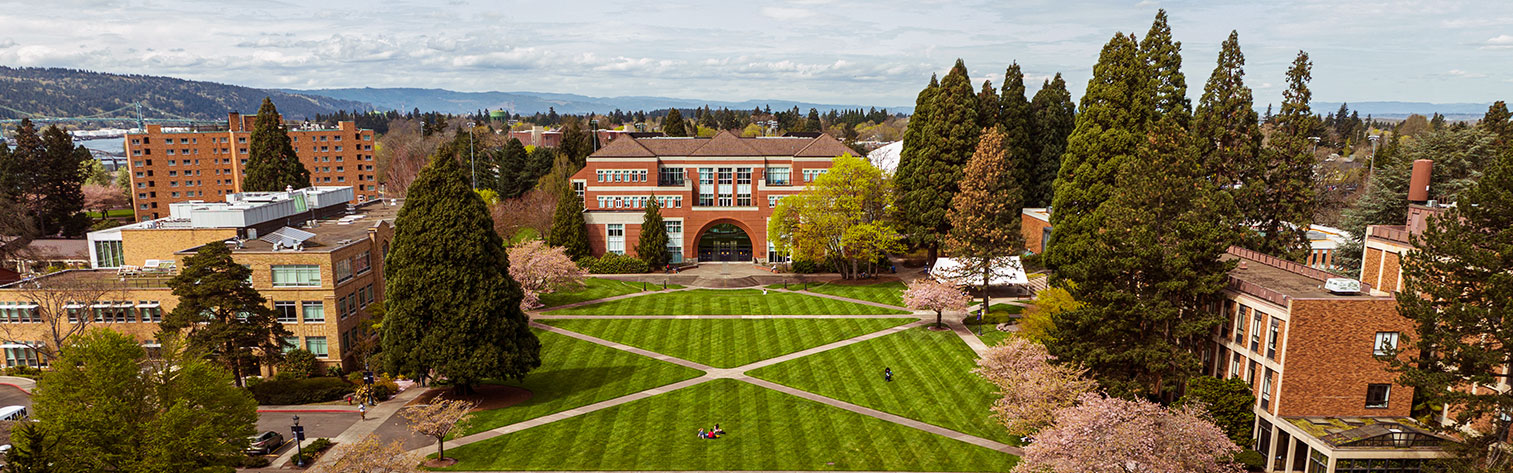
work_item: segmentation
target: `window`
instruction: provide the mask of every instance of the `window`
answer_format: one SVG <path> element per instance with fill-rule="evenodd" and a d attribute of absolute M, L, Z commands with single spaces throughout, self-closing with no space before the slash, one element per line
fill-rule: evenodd
<path fill-rule="evenodd" d="M 96 267 L 101 268 L 116 268 L 122 266 L 124 262 L 122 251 L 122 241 L 95 241 L 94 245 L 96 260 Z"/>
<path fill-rule="evenodd" d="M 374 302 L 374 294 L 375 290 L 371 284 L 367 286 L 366 291 L 365 305 Z"/>
<path fill-rule="evenodd" d="M 768 198 L 769 208 L 775 208 L 776 204 L 780 197 L 781 196 L 769 195 Z"/>
<path fill-rule="evenodd" d="M 294 301 L 275 301 L 274 306 L 277 316 L 277 321 L 280 323 L 292 324 L 298 322 L 298 303 Z"/>
<path fill-rule="evenodd" d="M 318 301 L 304 301 L 302 304 L 304 322 L 309 323 L 322 323 L 325 321 L 324 316 L 324 307 L 322 302 Z"/>
<path fill-rule="evenodd" d="M 714 196 L 715 192 L 715 176 L 713 168 L 698 168 L 699 178 L 699 197 L 698 206 L 713 206 L 715 202 Z"/>
<path fill-rule="evenodd" d="M 603 170 L 597 170 L 596 173 L 596 182 L 605 182 L 605 171 Z"/>
<path fill-rule="evenodd" d="M 1270 399 L 1271 401 L 1272 379 L 1272 370 L 1266 369 L 1264 378 L 1262 380 L 1262 384 L 1260 400 L 1260 405 L 1263 410 L 1269 409 Z"/>
<path fill-rule="evenodd" d="M 1264 317 L 1262 313 L 1258 311 L 1254 311 L 1253 321 L 1251 331 L 1251 339 L 1250 350 L 1259 353 L 1261 337 L 1261 333 L 1264 327 Z"/>
<path fill-rule="evenodd" d="M 1267 358 L 1274 360 L 1276 359 L 1277 346 L 1281 321 L 1276 318 L 1272 318 L 1270 322 L 1266 354 Z"/>
<path fill-rule="evenodd" d="M 351 262 L 349 259 L 342 259 L 334 262 L 334 271 L 337 284 L 353 278 L 353 274 Z"/>
<path fill-rule="evenodd" d="M 737 168 L 736 173 L 736 206 L 747 207 L 752 205 L 751 185 L 752 173 L 752 168 Z"/>
<path fill-rule="evenodd" d="M 1384 409 L 1388 407 L 1390 390 L 1390 384 L 1369 384 L 1367 390 L 1365 408 L 1380 408 Z"/>
<path fill-rule="evenodd" d="M 281 344 L 283 352 L 287 353 L 299 348 L 299 337 L 283 337 L 281 340 Z"/>
<path fill-rule="evenodd" d="M 586 190 L 586 182 L 574 181 L 573 186 L 577 198 L 581 200 L 585 198 Z"/>
<path fill-rule="evenodd" d="M 321 283 L 321 277 L 319 267 L 315 265 L 271 265 L 272 283 L 274 287 L 319 287 Z"/>
<path fill-rule="evenodd" d="M 328 355 L 328 350 L 326 337 L 305 337 L 305 348 L 318 358 L 326 358 Z"/>
<path fill-rule="evenodd" d="M 618 254 L 625 254 L 624 228 L 624 224 L 606 224 L 607 242 L 607 252 Z"/>
<path fill-rule="evenodd" d="M 162 321 L 162 311 L 159 301 L 139 301 L 137 307 L 139 310 L 141 322 L 148 322 L 157 323 Z"/>
<path fill-rule="evenodd" d="M 1234 343 L 1243 345 L 1244 341 L 1244 323 L 1251 309 L 1249 307 L 1241 305 L 1239 310 L 1236 313 L 1236 318 L 1234 324 Z"/>
<path fill-rule="evenodd" d="M 661 167 L 659 170 L 659 185 L 664 186 L 681 186 L 685 184 L 684 173 L 684 169 L 679 167 Z"/>
<path fill-rule="evenodd" d="M 341 297 L 337 299 L 338 306 L 338 310 L 339 318 L 345 319 L 347 317 L 349 308 L 348 307 L 348 297 Z"/>
<path fill-rule="evenodd" d="M 770 186 L 786 186 L 791 184 L 790 179 L 791 169 L 787 167 L 770 167 L 766 169 L 766 183 Z"/>
<path fill-rule="evenodd" d="M 1377 332 L 1375 336 L 1375 341 L 1373 350 L 1373 354 L 1377 356 L 1384 356 L 1389 355 L 1396 350 L 1399 337 L 1399 332 Z"/>
<path fill-rule="evenodd" d="M 363 274 L 370 270 L 371 266 L 371 251 L 365 251 L 353 258 L 353 266 L 356 274 Z"/>
<path fill-rule="evenodd" d="M 30 347 L 39 344 L 35 342 L 25 342 L 21 343 L 13 342 L 9 342 L 4 345 L 5 349 L 6 363 L 8 367 L 24 366 L 33 367 L 38 367 L 43 366 L 40 356 L 35 349 Z"/>

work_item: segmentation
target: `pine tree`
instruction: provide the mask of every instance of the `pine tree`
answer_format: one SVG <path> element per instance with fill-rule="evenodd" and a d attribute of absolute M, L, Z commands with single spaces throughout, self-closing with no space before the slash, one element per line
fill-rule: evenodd
<path fill-rule="evenodd" d="M 1496 136 L 1495 145 L 1506 152 L 1513 152 L 1513 123 L 1513 119 L 1504 101 L 1496 101 L 1490 107 L 1478 124 L 1478 126 Z"/>
<path fill-rule="evenodd" d="M 690 135 L 685 128 L 686 124 L 681 114 L 676 107 L 670 109 L 666 117 L 663 122 L 662 128 L 665 135 L 671 137 L 686 137 Z"/>
<path fill-rule="evenodd" d="M 1393 370 L 1401 373 L 1396 382 L 1414 388 L 1416 401 L 1446 408 L 1455 424 L 1443 427 L 1456 432 L 1478 421 L 1492 424 L 1480 434 L 1470 434 L 1467 440 L 1481 456 L 1489 453 L 1488 443 L 1506 442 L 1509 426 L 1507 410 L 1513 403 L 1513 392 L 1488 389 L 1466 390 L 1468 386 L 1492 386 L 1507 378 L 1507 368 L 1513 361 L 1513 325 L 1508 324 L 1507 307 L 1513 307 L 1513 291 L 1509 290 L 1508 274 L 1513 273 L 1513 215 L 1513 154 L 1501 153 L 1476 185 L 1461 194 L 1456 206 L 1428 219 L 1425 231 L 1412 239 L 1415 249 L 1402 258 L 1403 289 L 1397 293 L 1398 312 L 1415 322 L 1416 332 L 1407 345 L 1388 360 Z M 1501 467 L 1475 471 L 1503 471 L 1510 461 L 1506 457 L 1497 459 Z"/>
<path fill-rule="evenodd" d="M 1180 69 L 1182 61 L 1180 53 L 1181 43 L 1173 40 L 1165 9 L 1160 9 L 1157 14 L 1149 31 L 1140 44 L 1140 55 L 1153 76 L 1155 91 L 1155 110 L 1163 116 L 1169 115 L 1176 119 L 1176 124 L 1186 127 L 1191 113 L 1191 105 L 1187 95 L 1185 76 Z"/>
<path fill-rule="evenodd" d="M 811 108 L 808 113 L 806 120 L 805 119 L 804 131 L 811 132 L 823 132 L 823 126 L 819 114 L 815 108 Z"/>
<path fill-rule="evenodd" d="M 1037 161 L 1031 158 L 1034 144 L 1033 135 L 1033 124 L 1034 118 L 1031 105 L 1026 98 L 1022 71 L 1016 61 L 1006 69 L 1005 78 L 998 100 L 1001 112 L 997 123 L 1002 129 L 1004 142 L 1003 147 L 1014 167 L 1011 178 L 1016 180 L 1020 193 L 1018 205 L 1022 207 L 1026 200 L 1025 186 L 1037 177 Z"/>
<path fill-rule="evenodd" d="M 1262 153 L 1264 164 L 1255 171 L 1253 182 L 1241 189 L 1237 201 L 1245 221 L 1256 229 L 1248 238 L 1248 247 L 1263 253 L 1297 261 L 1303 260 L 1309 247 L 1307 232 L 1312 223 L 1316 203 L 1313 184 L 1315 159 L 1309 137 L 1318 123 L 1309 106 L 1311 95 L 1306 83 L 1311 79 L 1311 65 L 1307 53 L 1300 51 L 1287 75 L 1289 84 L 1280 112 L 1276 117 L 1276 129 Z"/>
<path fill-rule="evenodd" d="M 947 212 L 960 180 L 962 167 L 975 149 L 980 131 L 977 119 L 978 101 L 963 61 L 959 59 L 932 95 L 929 122 L 925 124 L 924 143 L 918 150 L 908 188 L 904 188 L 899 207 L 908 229 L 907 233 L 917 242 L 929 248 L 929 257 L 933 260 L 941 242 L 950 227 Z"/>
<path fill-rule="evenodd" d="M 1051 205 L 1054 193 L 1054 183 L 1061 166 L 1061 158 L 1066 148 L 1067 139 L 1075 127 L 1076 109 L 1061 74 L 1057 73 L 1053 79 L 1044 82 L 1042 87 L 1035 95 L 1031 103 L 1033 131 L 1032 153 L 1028 159 L 1034 163 L 1034 172 L 1024 186 L 1024 207 L 1045 207 Z"/>
<path fill-rule="evenodd" d="M 1365 232 L 1368 225 L 1401 225 L 1407 220 L 1407 191 L 1411 174 L 1411 164 L 1400 157 L 1399 135 L 1394 134 L 1375 155 L 1375 171 L 1370 175 L 1364 194 L 1343 212 L 1341 228 L 1350 234 L 1351 238 L 1335 252 L 1334 262 L 1345 275 L 1359 279 Z"/>
<path fill-rule="evenodd" d="M 982 86 L 981 90 L 978 95 L 978 113 L 979 127 L 986 129 L 994 127 L 999 123 L 1000 101 L 997 93 L 993 88 L 990 80 L 984 80 Z"/>
<path fill-rule="evenodd" d="M 1094 256 L 1093 237 L 1106 227 L 1096 211 L 1112 194 L 1119 170 L 1134 158 L 1156 112 L 1154 106 L 1155 91 L 1148 68 L 1138 55 L 1138 46 L 1133 37 L 1117 33 L 1103 48 L 1076 116 L 1076 127 L 1067 140 L 1067 145 L 1055 183 L 1051 222 L 1054 228 L 1053 238 L 1045 256 L 1047 264 L 1057 269 L 1059 278 L 1078 281 L 1084 277 L 1085 267 L 1100 264 Z"/>
<path fill-rule="evenodd" d="M 87 178 L 84 164 L 95 161 L 88 149 L 81 145 L 75 145 L 69 134 L 57 125 L 51 125 L 42 132 L 43 147 L 39 166 L 26 171 L 35 175 L 31 190 L 42 199 L 36 202 L 38 213 L 37 228 L 45 235 L 60 234 L 66 236 L 81 236 L 87 230 L 89 219 L 82 214 L 84 199 L 81 187 Z"/>
<path fill-rule="evenodd" d="M 924 168 L 928 160 L 925 156 L 931 149 L 928 128 L 931 118 L 930 110 L 934 95 L 939 89 L 937 77 L 932 74 L 930 81 L 917 95 L 915 108 L 907 123 L 902 139 L 903 144 L 898 165 L 895 172 L 896 192 L 901 196 L 908 194 L 914 188 L 926 185 Z M 907 225 L 907 217 L 900 212 L 897 216 L 902 225 Z M 923 239 L 917 239 L 914 243 L 923 243 Z"/>
<path fill-rule="evenodd" d="M 1007 148 L 1006 138 L 998 128 L 990 128 L 980 139 L 974 153 L 964 168 L 959 191 L 953 197 L 948 215 L 951 227 L 945 241 L 952 257 L 963 263 L 963 277 L 968 280 L 980 278 L 984 309 L 989 306 L 987 285 L 992 279 L 994 270 L 1009 263 L 1009 258 L 1018 255 L 1023 251 L 1024 239 L 1019 229 L 1022 210 L 1020 185 L 1015 173 L 1017 167 Z"/>
<path fill-rule="evenodd" d="M 1204 88 L 1192 125 L 1199 156 L 1205 160 L 1205 167 L 1212 173 L 1214 182 L 1227 192 L 1232 191 L 1237 183 L 1242 189 L 1260 169 L 1262 137 L 1251 90 L 1244 82 L 1244 57 L 1239 45 L 1237 32 L 1233 31 L 1221 46 L 1217 64 Z"/>
<path fill-rule="evenodd" d="M 590 134 L 585 131 L 583 120 L 575 116 L 568 116 L 564 121 L 562 129 L 562 140 L 559 146 L 559 152 L 568 157 L 579 166 L 585 165 L 587 156 L 593 152 Z"/>
<path fill-rule="evenodd" d="M 583 203 L 571 186 L 562 186 L 553 219 L 553 223 L 546 241 L 552 245 L 565 248 L 566 254 L 575 261 L 579 259 L 591 255 L 586 230 L 587 225 L 583 215 Z"/>
<path fill-rule="evenodd" d="M 252 269 L 233 260 L 230 249 L 223 243 L 216 241 L 201 246 L 194 255 L 185 258 L 182 272 L 167 282 L 179 304 L 161 322 L 163 332 L 175 333 L 188 330 L 186 340 L 191 348 L 207 353 L 222 364 L 232 373 L 237 386 L 242 386 L 242 378 L 250 373 L 256 363 L 271 365 L 283 359 L 282 339 L 291 335 L 277 320 L 274 310 L 266 305 L 266 300 L 251 284 Z"/>
<path fill-rule="evenodd" d="M 470 188 L 456 156 L 437 153 L 416 179 L 397 217 L 392 246 L 384 267 L 386 301 L 381 345 L 391 371 L 413 375 L 435 371 L 439 377 L 449 378 L 463 393 L 485 379 L 519 379 L 540 364 L 540 345 L 519 305 L 524 295 L 518 283 L 510 277 L 504 245 L 482 200 Z"/>
<path fill-rule="evenodd" d="M 1170 402 L 1187 379 L 1200 373 L 1200 351 L 1223 316 L 1205 307 L 1224 288 L 1232 263 L 1219 260 L 1238 235 L 1233 202 L 1210 181 L 1176 116 L 1167 116 L 1156 122 L 1140 147 L 1136 164 L 1121 168 L 1108 200 L 1095 210 L 1104 226 L 1085 239 L 1096 259 L 1079 267 L 1073 295 L 1083 306 L 1052 316 L 1055 322 L 1047 348 L 1059 358 L 1082 363 L 1109 393 L 1124 396 L 1150 396 Z"/>
<path fill-rule="evenodd" d="M 653 194 L 646 204 L 636 251 L 638 257 L 647 263 L 648 268 L 656 270 L 667 265 L 669 261 L 668 244 L 669 239 L 655 194 Z"/>
<path fill-rule="evenodd" d="M 300 189 L 311 186 L 309 172 L 300 161 L 275 106 L 269 98 L 265 98 L 257 114 L 251 134 L 248 155 L 242 187 L 244 191 L 282 191 L 288 188 Z"/>
<path fill-rule="evenodd" d="M 500 194 L 501 198 L 514 198 L 523 194 L 534 185 L 536 176 L 528 175 L 526 167 L 528 155 L 522 142 L 512 136 L 504 147 L 491 151 L 495 158 L 497 168 L 495 190 Z"/>

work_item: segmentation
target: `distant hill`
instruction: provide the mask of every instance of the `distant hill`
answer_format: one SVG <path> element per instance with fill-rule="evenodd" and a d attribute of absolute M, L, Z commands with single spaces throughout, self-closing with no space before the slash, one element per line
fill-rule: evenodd
<path fill-rule="evenodd" d="M 112 74 L 60 68 L 16 68 L 0 66 L 0 118 L 24 118 L 22 112 L 49 117 L 77 117 L 93 115 L 121 108 L 138 100 L 151 109 L 186 118 L 223 121 L 229 112 L 255 113 L 264 97 L 271 97 L 281 113 L 292 119 L 310 118 L 319 113 L 329 113 L 339 110 L 369 110 L 370 106 L 362 102 L 209 82 L 194 81 L 158 76 Z M 165 118 L 163 113 L 143 110 L 148 117 Z"/>
<path fill-rule="evenodd" d="M 803 111 L 814 108 L 819 110 L 867 108 L 875 105 L 822 104 L 787 100 L 752 100 L 732 102 L 645 96 L 595 97 L 573 94 L 532 92 L 461 92 L 442 89 L 402 88 L 346 88 L 337 89 L 287 90 L 294 93 L 369 103 L 381 110 L 409 111 L 415 109 L 453 113 L 470 113 L 480 110 L 506 110 L 522 114 L 546 113 L 550 107 L 560 113 L 610 112 L 616 109 L 627 111 L 663 109 L 673 107 L 688 109 L 708 105 L 715 109 L 749 110 L 759 107 L 770 107 L 774 110 L 785 110 L 797 106 Z M 876 106 L 887 109 L 891 113 L 911 113 L 913 106 Z"/>
<path fill-rule="evenodd" d="M 1437 112 L 1452 120 L 1476 120 L 1482 118 L 1491 103 L 1437 103 L 1386 101 L 1364 101 L 1360 102 L 1347 102 L 1348 109 L 1358 111 L 1363 120 L 1368 114 L 1377 119 L 1402 119 L 1414 113 L 1428 117 Z M 1341 103 L 1337 102 L 1315 102 L 1310 105 L 1314 112 L 1323 115 L 1337 111 Z M 1264 112 L 1264 105 L 1259 108 Z"/>

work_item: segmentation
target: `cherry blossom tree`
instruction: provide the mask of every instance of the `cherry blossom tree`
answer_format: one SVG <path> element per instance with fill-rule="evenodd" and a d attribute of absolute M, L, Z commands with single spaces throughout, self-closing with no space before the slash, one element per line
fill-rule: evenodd
<path fill-rule="evenodd" d="M 332 456 L 337 459 L 314 470 L 320 473 L 419 473 L 423 471 L 419 466 L 423 458 L 419 455 L 409 453 L 404 449 L 401 441 L 384 443 L 375 435 L 369 434 L 360 441 L 349 445 L 338 445 Z"/>
<path fill-rule="evenodd" d="M 1097 383 L 1083 376 L 1087 370 L 1076 366 L 1052 363 L 1055 359 L 1044 346 L 1023 337 L 1014 336 L 1009 338 L 984 352 L 974 373 L 998 387 L 1000 397 L 992 407 L 993 417 L 1001 422 L 1012 435 L 1029 436 L 1054 422 L 1053 413 L 1061 409 L 1075 406 L 1080 396 L 1095 389 Z"/>
<path fill-rule="evenodd" d="M 80 188 L 84 196 L 84 208 L 101 212 L 102 219 L 109 210 L 121 208 L 129 208 L 131 204 L 127 200 L 126 196 L 119 187 L 91 184 L 86 184 Z"/>
<path fill-rule="evenodd" d="M 1041 431 L 1025 449 L 1022 459 L 1012 472 L 1020 473 L 1238 473 L 1242 468 L 1231 460 L 1233 454 L 1241 450 L 1220 429 L 1207 419 L 1202 406 L 1190 405 L 1171 410 L 1149 401 L 1111 398 L 1101 394 L 1085 393 L 1076 405 L 1055 410 L 1055 423 Z"/>
<path fill-rule="evenodd" d="M 936 326 L 942 327 L 942 312 L 948 310 L 960 311 L 966 309 L 969 300 L 968 296 L 955 286 L 943 283 L 926 278 L 921 278 L 910 282 L 903 294 L 905 306 L 913 310 L 933 310 L 937 315 Z"/>
<path fill-rule="evenodd" d="M 437 460 L 445 460 L 443 443 L 446 436 L 453 431 L 465 426 L 470 417 L 470 412 L 477 407 L 477 403 L 460 400 L 450 400 L 436 399 L 429 404 L 407 407 L 399 413 L 408 421 L 410 430 L 419 434 L 429 436 L 437 440 L 438 451 Z"/>
<path fill-rule="evenodd" d="M 539 296 L 543 293 L 574 286 L 580 285 L 587 273 L 568 257 L 562 247 L 550 246 L 539 240 L 529 240 L 511 247 L 508 251 L 510 276 L 520 284 L 525 295 L 520 304 L 523 311 L 540 306 Z"/>

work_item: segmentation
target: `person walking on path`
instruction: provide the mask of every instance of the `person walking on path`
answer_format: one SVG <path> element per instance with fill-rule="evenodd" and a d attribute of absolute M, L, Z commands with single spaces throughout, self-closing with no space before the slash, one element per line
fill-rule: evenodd
<path fill-rule="evenodd" d="M 363 404 L 359 404 L 359 411 L 361 418 L 361 420 L 366 420 L 366 406 Z"/>
<path fill-rule="evenodd" d="M 893 371 L 892 373 L 891 368 L 885 368 L 884 373 L 884 377 L 886 382 L 891 382 L 893 375 Z"/>

